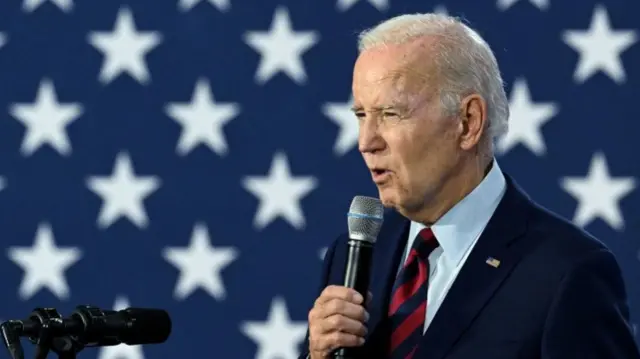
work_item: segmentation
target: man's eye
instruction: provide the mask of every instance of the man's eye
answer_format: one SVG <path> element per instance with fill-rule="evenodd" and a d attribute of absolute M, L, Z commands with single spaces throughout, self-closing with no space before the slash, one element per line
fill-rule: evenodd
<path fill-rule="evenodd" d="M 383 116 L 386 117 L 397 117 L 397 113 L 393 112 L 390 112 L 387 111 L 383 112 Z"/>

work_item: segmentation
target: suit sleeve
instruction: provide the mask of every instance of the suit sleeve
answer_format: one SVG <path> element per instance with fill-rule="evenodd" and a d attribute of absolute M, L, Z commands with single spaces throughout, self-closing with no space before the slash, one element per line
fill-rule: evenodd
<path fill-rule="evenodd" d="M 337 241 L 334 241 L 328 248 L 323 261 L 323 264 L 320 278 L 316 294 L 316 297 L 319 296 L 326 286 L 329 280 L 329 276 L 333 261 L 333 258 Z M 309 332 L 308 329 L 302 347 L 302 351 L 298 359 L 304 359 L 308 358 L 309 352 Z"/>
<path fill-rule="evenodd" d="M 640 359 L 640 355 L 629 320 L 629 311 L 626 291 L 621 272 L 613 254 L 606 250 L 599 250 L 590 254 L 567 274 L 554 300 L 547 318 L 542 339 L 542 359 L 564 359 L 571 358 L 594 359 L 611 359 L 615 358 Z"/>

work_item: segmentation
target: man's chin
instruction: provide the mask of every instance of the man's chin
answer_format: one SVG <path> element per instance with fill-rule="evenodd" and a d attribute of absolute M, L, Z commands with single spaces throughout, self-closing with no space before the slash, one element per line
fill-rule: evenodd
<path fill-rule="evenodd" d="M 394 208 L 396 207 L 398 203 L 397 198 L 397 193 L 390 188 L 378 188 L 379 195 L 378 196 L 382 204 L 385 208 Z"/>

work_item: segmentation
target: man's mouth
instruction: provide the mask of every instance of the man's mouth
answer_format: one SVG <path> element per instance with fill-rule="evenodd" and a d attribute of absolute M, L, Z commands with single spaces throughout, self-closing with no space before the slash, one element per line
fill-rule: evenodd
<path fill-rule="evenodd" d="M 375 168 L 371 170 L 371 171 L 374 182 L 378 183 L 379 182 L 385 179 L 390 172 L 390 171 L 387 170 L 382 168 Z"/>

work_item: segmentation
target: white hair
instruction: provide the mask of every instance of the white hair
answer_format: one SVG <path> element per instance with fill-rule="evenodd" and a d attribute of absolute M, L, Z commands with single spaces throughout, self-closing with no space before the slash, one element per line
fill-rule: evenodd
<path fill-rule="evenodd" d="M 400 44 L 426 36 L 437 36 L 439 41 L 435 42 L 436 50 L 433 59 L 437 70 L 444 83 L 441 83 L 440 101 L 447 115 L 455 115 L 459 110 L 460 101 L 469 93 L 478 93 L 485 99 L 487 108 L 488 130 L 489 138 L 495 139 L 507 132 L 509 112 L 508 104 L 496 58 L 485 40 L 475 31 L 464 24 L 457 18 L 445 15 L 428 13 L 401 15 L 390 19 L 362 32 L 359 36 L 358 47 L 359 52 L 376 47 L 392 44 Z"/>

